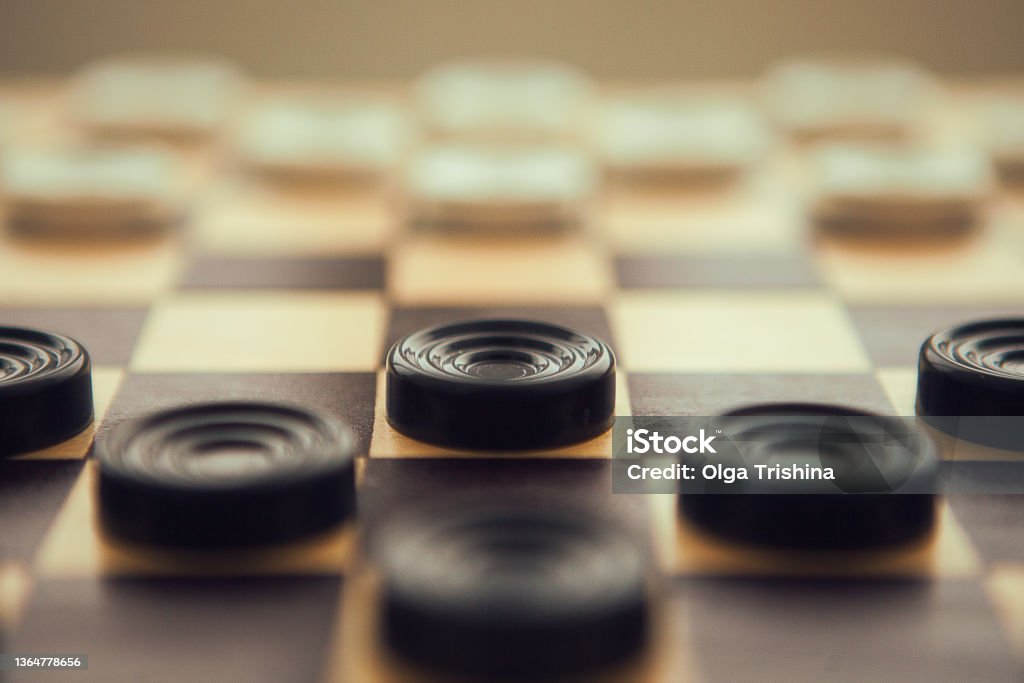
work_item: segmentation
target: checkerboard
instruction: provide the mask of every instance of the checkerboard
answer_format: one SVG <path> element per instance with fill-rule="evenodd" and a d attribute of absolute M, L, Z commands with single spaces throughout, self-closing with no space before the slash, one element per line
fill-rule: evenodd
<path fill-rule="evenodd" d="M 0 243 L 0 321 L 70 334 L 89 348 L 93 361 L 97 421 L 85 434 L 47 450 L 0 462 L 0 630 L 4 652 L 88 654 L 88 671 L 8 673 L 14 681 L 341 681 L 368 683 L 427 680 L 382 651 L 375 630 L 375 578 L 365 564 L 360 540 L 393 511 L 468 492 L 552 495 L 609 512 L 644 540 L 659 577 L 657 635 L 642 660 L 608 676 L 617 681 L 850 680 L 1017 680 L 1024 668 L 1024 499 L 1010 495 L 958 495 L 942 500 L 936 533 L 921 545 L 867 554 L 797 555 L 755 550 L 709 538 L 679 519 L 672 496 L 614 495 L 611 490 L 610 435 L 568 449 L 519 455 L 450 452 L 415 442 L 395 432 L 383 418 L 383 355 L 389 343 L 424 325 L 484 315 L 521 316 L 564 323 L 605 338 L 618 354 L 618 415 L 711 415 L 755 401 L 827 401 L 897 415 L 913 415 L 917 349 L 928 333 L 962 320 L 1020 311 L 1024 295 L 1024 199 L 1008 192 L 994 205 L 983 229 L 971 238 L 922 246 L 814 239 L 803 217 L 799 155 L 787 155 L 733 187 L 677 191 L 609 188 L 600 196 L 587 229 L 572 234 L 505 238 L 413 232 L 398 224 L 387 191 L 362 187 L 275 190 L 238 174 L 216 153 L 195 151 L 191 160 L 201 188 L 183 230 L 156 241 L 88 246 L 6 239 Z M 323 537 L 250 555 L 196 559 L 123 547 L 103 537 L 96 527 L 92 443 L 125 421 L 157 409 L 209 399 L 262 398 L 315 407 L 348 422 L 360 440 L 358 520 Z M 4 90 L 40 112 L 32 124 L 39 136 L 61 124 L 51 89 L 20 84 Z"/>

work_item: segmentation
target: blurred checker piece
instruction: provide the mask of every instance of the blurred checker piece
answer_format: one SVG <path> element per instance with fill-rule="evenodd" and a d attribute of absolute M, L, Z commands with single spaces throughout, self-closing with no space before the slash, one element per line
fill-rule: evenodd
<path fill-rule="evenodd" d="M 229 402 L 200 404 L 158 412 L 126 424 L 98 442 L 100 520 L 105 531 L 120 540 L 143 545 L 173 548 L 218 548 L 254 546 L 285 542 L 328 530 L 355 513 L 355 441 L 350 431 L 336 420 L 295 407 L 269 403 Z"/>
<path fill-rule="evenodd" d="M 387 355 L 387 419 L 395 429 L 413 438 L 441 446 L 498 450 L 542 449 L 580 442 L 605 432 L 611 426 L 615 399 L 615 359 L 610 349 L 597 338 L 553 324 L 519 320 L 480 320 L 441 325 L 421 330 L 398 340 Z"/>
<path fill-rule="evenodd" d="M 69 439 L 89 426 L 94 421 L 90 358 L 85 348 L 73 339 L 60 335 L 36 330 L 10 327 L 0 327 L 0 457 L 14 455 L 48 447 Z"/>
<path fill-rule="evenodd" d="M 242 166 L 254 172 L 284 181 L 297 180 L 365 179 L 382 175 L 395 167 L 402 158 L 410 141 L 411 123 L 398 102 L 356 95 L 324 93 L 269 98 L 253 106 L 242 119 L 233 139 L 235 154 Z"/>
<path fill-rule="evenodd" d="M 617 178 L 632 180 L 715 180 L 732 178 L 758 161 L 767 152 L 768 134 L 752 103 L 739 97 L 702 96 L 665 90 L 630 94 L 613 97 L 600 107 L 594 128 L 594 146 L 603 166 Z"/>
<path fill-rule="evenodd" d="M 896 147 L 838 145 L 822 148 L 811 158 L 814 178 L 812 214 L 819 227 L 838 232 L 864 232 L 895 235 L 906 233 L 923 235 L 965 232 L 978 224 L 993 190 L 992 174 L 987 160 L 975 149 L 914 146 Z"/>
<path fill-rule="evenodd" d="M 463 140 L 533 142 L 573 139 L 578 137 L 580 121 L 587 112 L 592 97 L 592 85 L 586 76 L 570 65 L 537 60 L 474 60 L 468 59 L 443 63 L 424 73 L 417 81 L 414 88 L 415 102 L 422 127 L 428 137 Z"/>
<path fill-rule="evenodd" d="M 512 678 L 516 680 L 592 674 L 626 662 L 639 654 L 648 640 L 650 613 L 645 564 L 639 551 L 617 528 L 581 512 L 534 506 L 491 504 L 436 510 L 393 524 L 375 548 L 382 575 L 382 620 L 384 641 L 404 660 L 436 673 L 472 676 L 474 681 Z"/>
<path fill-rule="evenodd" d="M 184 206 L 180 168 L 176 158 L 169 152 L 151 148 L 114 148 L 79 146 L 58 148 L 28 147 L 8 150 L 0 162 L 0 182 L 9 230 L 21 233 L 40 233 L 87 237 L 98 235 L 115 235 L 122 237 L 157 232 L 168 228 L 184 215 Z"/>
<path fill-rule="evenodd" d="M 581 225 L 597 189 L 597 175 L 588 158 L 574 148 L 555 146 L 512 146 L 481 144 L 440 144 L 425 147 L 411 158 L 405 170 L 401 201 L 409 223 L 423 227 L 500 233 L 504 232 L 561 230 Z"/>
<path fill-rule="evenodd" d="M 814 550 L 871 548 L 913 543 L 927 535 L 934 526 L 938 463 L 933 443 L 899 419 L 853 411 L 842 407 L 820 404 L 762 404 L 740 409 L 715 419 L 736 449 L 727 453 L 720 444 L 720 461 L 755 469 L 759 465 L 832 467 L 836 479 L 764 479 L 751 470 L 750 479 L 707 489 L 706 493 L 681 493 L 678 510 L 696 526 L 727 539 L 751 545 Z"/>
<path fill-rule="evenodd" d="M 90 64 L 77 74 L 73 82 L 71 107 L 73 118 L 88 131 L 101 135 L 156 136 L 185 140 L 207 137 L 221 128 L 232 114 L 244 89 L 244 79 L 240 71 L 229 62 L 214 56 L 149 53 L 109 57 Z"/>
<path fill-rule="evenodd" d="M 989 155 L 1001 175 L 1004 179 L 1014 183 L 1024 182 L 1024 89 L 998 96 L 991 95 L 983 99 L 978 106 L 977 117 L 982 145 Z"/>
<path fill-rule="evenodd" d="M 763 98 L 767 112 L 780 128 L 798 139 L 845 138 L 900 139 L 914 136 L 925 125 L 936 98 L 937 84 L 932 76 L 914 64 L 896 57 L 876 56 L 836 55 L 832 56 L 795 58 L 772 67 L 765 75 L 762 85 Z"/>

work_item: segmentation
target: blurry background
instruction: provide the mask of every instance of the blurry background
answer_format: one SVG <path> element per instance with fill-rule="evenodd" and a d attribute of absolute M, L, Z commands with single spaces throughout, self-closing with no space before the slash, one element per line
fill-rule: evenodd
<path fill-rule="evenodd" d="M 760 73 L 765 63 L 797 52 L 852 49 L 897 52 L 947 74 L 996 73 L 1024 69 L 1024 3 L 1019 0 L 865 0 L 842 2 L 819 0 L 645 0 L 365 0 L 361 2 L 179 0 L 154 4 L 132 0 L 0 0 L 0 72 L 64 73 L 90 59 L 125 50 L 193 49 L 217 52 L 240 62 L 257 76 L 407 77 L 419 73 L 426 65 L 461 54 L 533 54 L 570 60 L 599 78 L 662 78 L 668 76 L 747 77 Z"/>

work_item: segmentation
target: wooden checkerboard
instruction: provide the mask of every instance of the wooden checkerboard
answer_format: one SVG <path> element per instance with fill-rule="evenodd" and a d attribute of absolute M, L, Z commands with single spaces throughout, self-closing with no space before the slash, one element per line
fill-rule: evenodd
<path fill-rule="evenodd" d="M 611 511 L 647 543 L 660 577 L 658 635 L 642 662 L 608 677 L 619 681 L 777 680 L 1012 680 L 1024 671 L 1024 502 L 1019 495 L 959 495 L 943 500 L 936 533 L 922 545 L 883 552 L 825 557 L 757 551 L 711 539 L 678 519 L 672 497 L 611 494 L 609 437 L 551 452 L 515 455 L 446 452 L 396 434 L 383 418 L 382 358 L 392 340 L 424 325 L 497 313 L 562 322 L 607 339 L 618 355 L 619 415 L 713 414 L 748 403 L 785 400 L 824 401 L 899 415 L 913 415 L 916 352 L 927 333 L 965 319 L 1019 312 L 1024 291 L 1024 200 L 1009 193 L 999 199 L 982 231 L 971 239 L 919 248 L 812 240 L 801 211 L 799 174 L 788 157 L 732 189 L 686 192 L 611 189 L 601 196 L 588 229 L 572 235 L 490 238 L 409 232 L 397 223 L 387 194 L 370 189 L 277 191 L 242 178 L 213 154 L 192 159 L 202 190 L 181 233 L 153 242 L 90 246 L 0 241 L 0 321 L 70 334 L 93 354 L 97 421 L 87 433 L 44 451 L 0 462 L 0 632 L 6 652 L 85 652 L 90 669 L 65 674 L 68 681 L 189 680 L 346 680 L 361 683 L 425 680 L 390 658 L 376 642 L 373 577 L 361 561 L 360 536 L 395 509 L 464 492 L 546 493 Z M 228 398 L 261 398 L 311 406 L 345 420 L 361 440 L 359 520 L 322 538 L 232 560 L 195 560 L 123 547 L 104 538 L 95 526 L 91 444 L 123 421 L 163 407 Z M 41 112 L 34 125 L 42 137 L 61 124 L 46 88 L 18 86 L 6 90 Z M 53 670 L 12 680 L 58 680 Z"/>

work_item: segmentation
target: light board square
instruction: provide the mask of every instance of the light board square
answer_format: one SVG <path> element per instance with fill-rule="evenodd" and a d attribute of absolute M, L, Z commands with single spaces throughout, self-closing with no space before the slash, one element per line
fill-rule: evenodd
<path fill-rule="evenodd" d="M 443 237 L 422 236 L 399 246 L 393 255 L 389 279 L 393 299 L 403 305 L 495 305 L 516 303 L 573 304 L 602 302 L 611 289 L 613 281 L 610 264 L 599 249 L 577 237 L 550 237 L 527 240 L 475 239 L 447 239 Z"/>
<path fill-rule="evenodd" d="M 632 372 L 755 373 L 851 373 L 868 371 L 870 365 L 857 335 L 838 301 L 826 295 L 814 292 L 767 293 L 675 292 L 622 293 L 613 302 L 610 310 L 614 334 L 619 342 L 619 357 L 623 367 Z"/>
<path fill-rule="evenodd" d="M 44 305 L 78 306 L 147 303 L 171 289 L 181 268 L 182 260 L 177 244 L 171 239 L 149 242 L 114 244 L 76 242 L 30 243 L 0 239 L 0 298 L 5 306 L 22 305 Z"/>
<path fill-rule="evenodd" d="M 742 187 L 700 192 L 696 191 L 652 192 L 624 191 L 610 193 L 606 199 L 600 222 L 601 228 L 616 253 L 632 255 L 699 254 L 733 255 L 742 254 L 775 254 L 793 252 L 800 248 L 803 241 L 804 222 L 801 213 L 791 203 Z"/>
<path fill-rule="evenodd" d="M 986 589 L 991 600 L 1009 638 L 1011 646 L 1019 660 L 1024 661 L 1024 565 L 1016 564 L 1007 564 L 996 567 L 986 579 Z"/>
<path fill-rule="evenodd" d="M 277 193 L 246 188 L 239 188 L 221 192 L 199 210 L 194 226 L 198 245 L 202 250 L 224 255 L 305 256 L 343 255 L 379 251 L 391 237 L 396 221 L 385 199 L 377 193 L 356 190 L 348 191 L 335 189 L 331 192 Z"/>
<path fill-rule="evenodd" d="M 385 324 L 385 311 L 380 297 L 372 294 L 349 294 L 313 292 L 271 292 L 237 293 L 182 294 L 160 302 L 153 309 L 144 327 L 131 367 L 134 372 L 320 372 L 371 371 L 377 367 Z"/>
<path fill-rule="evenodd" d="M 981 571 L 981 563 L 967 535 L 946 503 L 939 504 L 935 531 L 920 543 L 873 551 L 824 553 L 806 552 L 783 552 L 746 546 L 717 538 L 694 526 L 679 514 L 675 495 L 651 494 L 650 498 L 656 553 L 663 570 L 671 574 L 692 575 L 853 576 L 898 576 L 944 578 L 960 578 L 977 576 Z"/>
<path fill-rule="evenodd" d="M 826 282 L 847 301 L 854 304 L 907 305 L 1018 305 L 1024 296 L 1024 241 L 1021 236 L 1022 221 L 1014 225 L 1016 235 L 993 228 L 967 242 L 957 241 L 932 245 L 893 245 L 886 248 L 857 248 L 841 243 L 822 243 L 819 255 L 820 269 Z"/>

